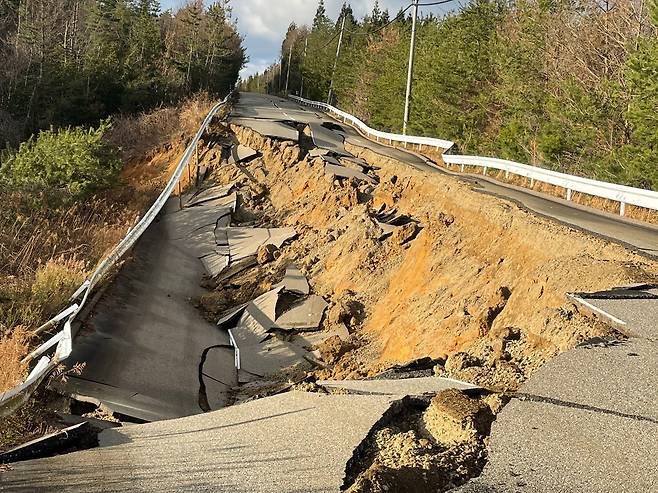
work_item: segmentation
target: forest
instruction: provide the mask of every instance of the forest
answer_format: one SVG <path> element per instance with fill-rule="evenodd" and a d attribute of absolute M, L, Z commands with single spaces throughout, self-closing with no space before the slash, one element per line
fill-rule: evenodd
<path fill-rule="evenodd" d="M 195 92 L 204 91 L 214 95 L 223 95 L 231 90 L 245 61 L 245 53 L 231 13 L 230 0 L 220 0 L 207 6 L 200 0 L 193 0 L 176 11 L 162 11 L 157 0 L 0 0 L 0 146 L 14 147 L 38 130 L 83 125 L 98 125 L 100 120 L 117 113 L 131 114 L 174 103 Z"/>
<path fill-rule="evenodd" d="M 658 0 L 474 0 L 440 17 L 419 12 L 410 119 L 408 133 L 454 140 L 460 152 L 498 157 L 611 182 L 658 190 Z M 338 19 L 330 19 L 321 0 L 311 26 L 290 25 L 281 47 L 281 61 L 243 82 L 244 89 L 274 93 L 288 92 L 316 100 L 327 101 L 334 62 L 336 67 L 331 103 L 357 116 L 376 129 L 401 132 L 412 20 L 409 7 L 393 15 L 376 4 L 371 14 L 357 20 L 349 4 L 344 4 Z M 335 57 L 343 16 L 345 25 L 340 57 Z"/>

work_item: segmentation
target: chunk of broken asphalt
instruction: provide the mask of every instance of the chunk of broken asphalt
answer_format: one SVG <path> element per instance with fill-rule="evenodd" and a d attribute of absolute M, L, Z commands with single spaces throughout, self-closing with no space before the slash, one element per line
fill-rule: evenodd
<path fill-rule="evenodd" d="M 229 163 L 232 164 L 240 163 L 253 158 L 257 156 L 259 153 L 253 149 L 244 145 L 240 144 L 241 145 L 234 145 L 231 149 L 231 156 L 229 159 Z"/>
<path fill-rule="evenodd" d="M 287 311 L 275 320 L 276 326 L 282 329 L 314 329 L 318 328 L 328 304 L 321 296 L 312 295 L 307 298 L 296 303 Z"/>
<path fill-rule="evenodd" d="M 310 287 L 306 278 L 295 264 L 291 264 L 286 269 L 283 281 L 276 286 L 283 286 L 285 290 L 291 292 L 303 295 L 308 295 L 310 292 Z"/>

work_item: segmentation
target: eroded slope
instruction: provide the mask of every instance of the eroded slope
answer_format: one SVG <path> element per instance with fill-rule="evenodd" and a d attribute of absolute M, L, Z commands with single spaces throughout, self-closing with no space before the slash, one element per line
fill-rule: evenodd
<path fill-rule="evenodd" d="M 567 292 L 592 290 L 653 279 L 657 264 L 621 247 L 537 217 L 504 200 L 479 194 L 463 184 L 437 174 L 426 174 L 364 150 L 360 155 L 377 167 L 378 186 L 325 174 L 324 162 L 289 142 L 275 142 L 245 128 L 232 126 L 238 141 L 263 153 L 245 166 L 253 192 L 244 197 L 244 212 L 282 226 L 291 226 L 301 234 L 291 246 L 284 248 L 278 262 L 295 260 L 310 279 L 315 292 L 333 301 L 323 326 L 327 330 L 344 323 L 352 335 L 348 344 L 334 341 L 334 348 L 319 348 L 330 366 L 318 372 L 321 377 L 357 378 L 375 374 L 395 364 L 426 356 L 437 359 L 435 371 L 495 388 L 515 388 L 546 360 L 588 338 L 612 330 L 585 316 L 566 296 Z M 406 216 L 411 220 L 386 237 L 374 215 L 383 208 Z M 215 178 L 224 184 L 244 175 L 230 164 L 217 168 Z"/>

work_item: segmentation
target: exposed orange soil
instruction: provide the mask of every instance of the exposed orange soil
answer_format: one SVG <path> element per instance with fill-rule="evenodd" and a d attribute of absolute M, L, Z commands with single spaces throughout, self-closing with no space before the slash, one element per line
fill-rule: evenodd
<path fill-rule="evenodd" d="M 552 356 L 591 336 L 603 334 L 613 330 L 587 317 L 565 295 L 569 292 L 603 289 L 618 285 L 655 279 L 658 274 L 658 264 L 616 245 L 535 216 L 507 201 L 473 192 L 467 185 L 438 174 L 425 174 L 362 149 L 360 155 L 379 167 L 380 184 L 374 189 L 348 181 L 338 182 L 325 176 L 321 159 L 300 158 L 300 148 L 289 143 L 274 143 L 249 130 L 233 127 L 240 142 L 262 152 L 264 156 L 249 164 L 249 171 L 269 189 L 267 213 L 273 215 L 278 223 L 295 227 L 301 236 L 282 254 L 298 261 L 316 291 L 337 306 L 348 299 L 364 306 L 364 317 L 353 316 L 348 324 L 357 348 L 347 352 L 331 370 L 332 376 L 354 378 L 370 375 L 394 364 L 420 357 L 448 358 L 444 369 L 438 368 L 439 372 L 497 387 L 515 387 Z M 422 228 L 415 239 L 402 244 L 393 236 L 380 242 L 381 231 L 370 216 L 383 203 L 416 219 Z M 229 166 L 217 176 L 235 176 Z M 326 327 L 336 322 L 329 317 Z"/>

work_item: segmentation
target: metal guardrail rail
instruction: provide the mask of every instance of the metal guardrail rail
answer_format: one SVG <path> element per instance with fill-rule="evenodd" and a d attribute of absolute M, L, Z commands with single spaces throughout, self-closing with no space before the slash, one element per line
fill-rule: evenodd
<path fill-rule="evenodd" d="M 293 100 L 301 104 L 317 109 L 322 110 L 335 115 L 359 129 L 369 137 L 374 137 L 378 141 L 388 141 L 390 145 L 394 142 L 398 142 L 405 145 L 410 144 L 422 145 L 435 148 L 438 150 L 447 150 L 454 146 L 454 142 L 435 138 L 402 135 L 379 131 L 371 128 L 357 118 L 335 107 L 328 104 L 309 100 L 295 96 L 288 96 Z"/>
<path fill-rule="evenodd" d="M 626 205 L 632 205 L 658 211 L 658 192 L 605 182 L 595 180 L 501 159 L 487 157 L 450 154 L 442 154 L 443 161 L 447 164 L 460 165 L 463 173 L 466 166 L 475 166 L 483 168 L 483 175 L 490 169 L 496 169 L 505 172 L 507 176 L 512 174 L 530 179 L 532 184 L 537 181 L 565 188 L 565 198 L 571 201 L 573 192 L 577 192 L 618 202 L 620 203 L 620 215 L 625 216 Z M 325 103 L 307 100 L 296 96 L 289 96 L 294 101 L 341 117 L 345 122 L 349 122 L 370 137 L 375 136 L 378 142 L 381 138 L 391 144 L 395 142 L 409 143 L 434 147 L 448 151 L 454 144 L 450 141 L 425 137 L 415 137 L 382 132 L 372 129 L 356 117 Z"/>
<path fill-rule="evenodd" d="M 84 307 L 93 290 L 108 272 L 134 245 L 151 224 L 164 206 L 182 175 L 191 158 L 200 139 L 214 116 L 230 99 L 232 92 L 222 101 L 216 104 L 209 112 L 181 158 L 172 176 L 161 193 L 141 219 L 116 246 L 109 255 L 100 262 L 92 274 L 70 298 L 71 305 L 34 332 L 39 333 L 54 327 L 65 320 L 63 329 L 30 353 L 23 361 L 29 361 L 41 357 L 22 384 L 0 393 L 0 415 L 10 413 L 24 402 L 32 392 L 55 367 L 71 355 L 73 341 L 72 324 Z M 55 353 L 51 356 L 43 355 L 56 345 Z"/>
<path fill-rule="evenodd" d="M 475 156 L 452 155 L 444 154 L 443 159 L 446 164 L 461 165 L 462 172 L 465 166 L 473 166 L 482 167 L 484 175 L 489 168 L 503 171 L 507 174 L 512 174 L 528 178 L 532 182 L 537 181 L 565 188 L 566 199 L 571 200 L 573 192 L 578 192 L 618 202 L 620 203 L 620 215 L 624 216 L 627 203 L 628 204 L 658 211 L 658 192 L 650 190 L 641 189 L 595 180 L 501 159 Z"/>

